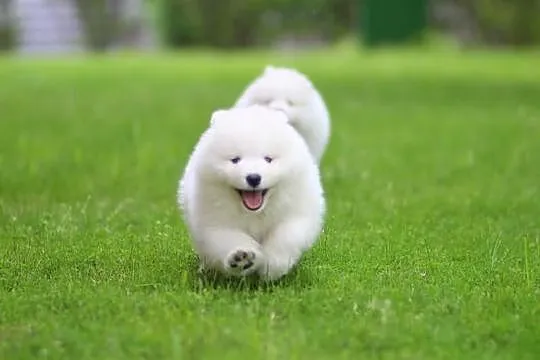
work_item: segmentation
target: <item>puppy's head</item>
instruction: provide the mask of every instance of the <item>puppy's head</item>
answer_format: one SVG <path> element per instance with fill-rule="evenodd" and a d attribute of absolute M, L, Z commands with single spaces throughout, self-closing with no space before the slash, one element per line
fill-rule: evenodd
<path fill-rule="evenodd" d="M 303 140 L 294 129 L 288 123 L 288 119 L 282 112 L 259 106 L 252 106 L 244 108 L 235 108 L 228 110 L 218 110 L 213 114 L 210 127 L 205 134 L 200 153 L 202 170 L 205 180 L 228 189 L 235 194 L 237 200 L 241 202 L 247 211 L 259 211 L 263 209 L 272 193 L 277 191 L 288 182 L 295 181 L 294 175 L 311 161 L 311 157 Z"/>

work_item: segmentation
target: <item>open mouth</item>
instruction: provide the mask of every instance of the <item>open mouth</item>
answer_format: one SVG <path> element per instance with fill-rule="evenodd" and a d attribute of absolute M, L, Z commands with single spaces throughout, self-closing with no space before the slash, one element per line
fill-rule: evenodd
<path fill-rule="evenodd" d="M 242 190 L 236 189 L 242 200 L 242 202 L 245 208 L 251 211 L 256 211 L 260 209 L 264 204 L 265 196 L 268 190 L 269 189 L 257 190 Z"/>

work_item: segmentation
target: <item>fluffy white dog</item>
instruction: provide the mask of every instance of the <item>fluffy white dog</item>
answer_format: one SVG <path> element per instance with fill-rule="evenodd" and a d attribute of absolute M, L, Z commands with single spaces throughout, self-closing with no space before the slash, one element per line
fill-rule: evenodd
<path fill-rule="evenodd" d="M 244 107 L 257 104 L 262 105 L 285 112 L 291 124 L 301 135 L 307 143 L 311 153 L 319 164 L 329 141 L 330 133 L 330 120 L 328 111 L 322 97 L 313 84 L 305 75 L 294 69 L 271 66 L 267 66 L 261 75 L 249 84 L 237 101 L 234 107 Z"/>
<path fill-rule="evenodd" d="M 263 279 L 274 280 L 288 273 L 301 257 L 318 239 L 324 221 L 325 203 L 318 167 L 301 136 L 290 126 L 284 113 L 260 106 L 214 111 L 209 127 L 200 138 L 189 160 L 179 185 L 178 202 L 191 235 L 194 246 L 202 262 L 202 266 L 219 270 L 229 275 L 243 276 L 257 272 Z"/>

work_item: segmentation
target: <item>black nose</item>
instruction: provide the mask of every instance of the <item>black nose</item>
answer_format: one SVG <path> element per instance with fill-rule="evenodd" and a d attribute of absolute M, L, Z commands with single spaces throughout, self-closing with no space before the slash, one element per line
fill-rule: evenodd
<path fill-rule="evenodd" d="M 258 174 L 248 174 L 246 177 L 246 182 L 252 187 L 256 187 L 260 185 L 261 181 L 261 176 Z"/>

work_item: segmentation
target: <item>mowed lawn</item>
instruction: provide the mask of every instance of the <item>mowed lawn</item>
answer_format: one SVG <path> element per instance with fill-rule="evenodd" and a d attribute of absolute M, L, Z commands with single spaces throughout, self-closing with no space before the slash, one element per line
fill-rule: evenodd
<path fill-rule="evenodd" d="M 189 53 L 139 57 L 126 55 L 80 59 L 35 60 L 0 59 L 0 358 L 7 359 L 439 359 L 536 359 L 540 351 L 540 79 L 539 54 L 433 53 L 414 51 L 383 51 L 374 53 L 320 53 L 307 55 Z M 332 139 L 321 168 L 329 206 L 324 233 L 293 274 L 273 286 L 205 278 L 197 274 L 197 262 L 176 205 L 177 183 L 190 151 L 216 108 L 231 106 L 246 84 L 268 64 L 295 66 L 309 75 L 325 97 L 332 115 Z"/>

